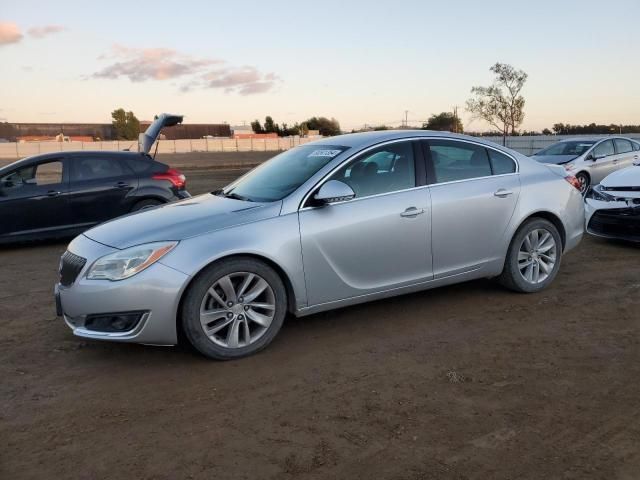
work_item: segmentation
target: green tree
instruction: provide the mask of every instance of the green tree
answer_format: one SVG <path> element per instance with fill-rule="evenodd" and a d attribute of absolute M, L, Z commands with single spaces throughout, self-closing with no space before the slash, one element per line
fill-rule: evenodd
<path fill-rule="evenodd" d="M 496 63 L 489 70 L 496 75 L 493 84 L 488 87 L 473 87 L 471 91 L 473 96 L 466 103 L 466 108 L 474 117 L 485 121 L 502 132 L 503 138 L 503 144 L 506 144 L 506 135 L 510 133 L 513 135 L 524 119 L 524 108 L 525 102 L 524 98 L 520 93 L 528 77 L 526 73 L 507 64 Z"/>
<path fill-rule="evenodd" d="M 251 122 L 252 131 L 255 133 L 264 133 L 264 131 L 261 124 L 260 124 L 259 120 L 256 119 L 255 121 Z"/>
<path fill-rule="evenodd" d="M 422 128 L 427 130 L 446 131 L 461 133 L 463 132 L 463 125 L 459 118 L 451 112 L 443 112 L 439 114 L 433 114 L 423 126 Z"/>
<path fill-rule="evenodd" d="M 542 130 L 542 134 L 545 135 L 552 135 L 552 131 L 547 128 L 546 128 Z"/>
<path fill-rule="evenodd" d="M 312 117 L 304 122 L 301 126 L 304 133 L 306 134 L 310 130 L 319 130 L 319 133 L 324 136 L 332 136 L 339 135 L 341 132 L 339 122 L 334 118 L 328 119 L 325 117 Z"/>
<path fill-rule="evenodd" d="M 112 125 L 116 139 L 121 140 L 135 140 L 138 138 L 140 131 L 140 123 L 132 111 L 125 112 L 125 110 L 121 108 L 115 110 L 111 113 L 112 119 Z"/>
<path fill-rule="evenodd" d="M 276 132 L 276 125 L 272 117 L 270 116 L 266 116 L 265 119 L 264 125 L 264 129 L 265 133 L 272 133 Z"/>

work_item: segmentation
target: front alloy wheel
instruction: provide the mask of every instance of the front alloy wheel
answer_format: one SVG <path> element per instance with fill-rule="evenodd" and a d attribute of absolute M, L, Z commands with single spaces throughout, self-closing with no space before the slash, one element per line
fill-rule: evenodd
<path fill-rule="evenodd" d="M 261 276 L 248 272 L 238 272 L 223 276 L 209 288 L 202 301 L 200 311 L 200 322 L 205 333 L 211 341 L 225 348 L 236 348 L 248 346 L 260 339 L 267 331 L 273 320 L 276 308 L 275 301 L 275 295 L 271 287 Z"/>
<path fill-rule="evenodd" d="M 221 261 L 210 266 L 197 277 L 189 288 L 184 298 L 181 317 L 183 330 L 187 338 L 194 347 L 208 357 L 221 360 L 238 358 L 255 353 L 270 343 L 278 332 L 283 322 L 287 308 L 286 290 L 280 277 L 271 267 L 256 259 L 239 257 Z"/>

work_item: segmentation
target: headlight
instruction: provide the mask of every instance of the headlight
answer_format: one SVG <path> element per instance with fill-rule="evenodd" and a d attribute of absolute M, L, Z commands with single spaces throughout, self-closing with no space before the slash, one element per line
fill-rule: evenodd
<path fill-rule="evenodd" d="M 86 274 L 87 279 L 106 280 L 116 281 L 125 279 L 139 273 L 153 264 L 173 249 L 179 242 L 157 242 L 137 246 L 104 256 L 95 261 Z"/>
<path fill-rule="evenodd" d="M 585 197 L 595 200 L 608 202 L 614 200 L 614 197 L 605 193 L 601 190 L 602 188 L 600 185 L 590 188 Z"/>
<path fill-rule="evenodd" d="M 570 171 L 568 170 L 573 170 L 573 169 L 575 165 L 573 163 L 569 163 L 564 165 L 565 170 Z"/>

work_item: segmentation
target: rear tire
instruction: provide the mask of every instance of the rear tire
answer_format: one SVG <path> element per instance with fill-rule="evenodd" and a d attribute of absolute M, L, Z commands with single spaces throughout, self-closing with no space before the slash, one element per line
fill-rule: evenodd
<path fill-rule="evenodd" d="M 512 239 L 506 258 L 504 268 L 498 279 L 502 285 L 517 292 L 526 293 L 532 293 L 540 291 L 547 287 L 554 279 L 559 269 L 562 255 L 562 240 L 556 227 L 550 221 L 540 218 L 532 218 L 523 224 L 517 231 Z"/>
<path fill-rule="evenodd" d="M 143 209 L 154 207 L 162 204 L 163 202 L 160 201 L 156 199 L 147 199 L 139 201 L 138 202 L 134 204 L 131 210 L 131 212 L 135 212 L 139 211 Z"/>
<path fill-rule="evenodd" d="M 218 360 L 227 360 L 239 358 L 254 354 L 267 346 L 278 333 L 283 323 L 287 310 L 287 292 L 282 280 L 276 271 L 261 261 L 251 258 L 236 257 L 215 263 L 204 270 L 188 288 L 183 302 L 181 316 L 182 328 L 186 337 L 196 350 L 210 358 Z"/>

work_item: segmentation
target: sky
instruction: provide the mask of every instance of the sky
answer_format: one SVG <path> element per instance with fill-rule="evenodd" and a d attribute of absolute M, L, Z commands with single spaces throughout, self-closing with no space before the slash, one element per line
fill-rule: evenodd
<path fill-rule="evenodd" d="M 523 129 L 540 130 L 559 122 L 575 124 L 590 123 L 640 124 L 640 62 L 638 58 L 640 0 L 624 0 L 607 2 L 562 0 L 529 2 L 459 0 L 455 2 L 398 0 L 391 2 L 349 0 L 309 2 L 218 1 L 120 2 L 0 0 L 0 121 L 29 122 L 111 122 L 110 111 L 120 107 L 131 110 L 143 121 L 160 112 L 185 114 L 185 123 L 229 123 L 236 126 L 270 114 L 276 122 L 292 124 L 312 116 L 336 117 L 344 130 L 379 124 L 398 125 L 407 110 L 410 124 L 419 124 L 431 115 L 457 107 L 467 130 L 483 131 L 489 126 L 472 118 L 463 108 L 473 86 L 492 83 L 490 68 L 495 62 L 508 63 L 530 75 L 522 92 L 526 100 Z"/>

